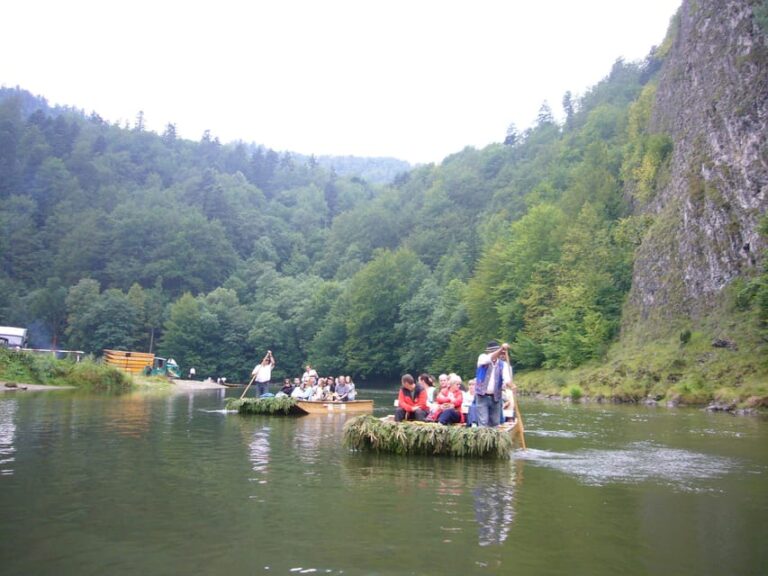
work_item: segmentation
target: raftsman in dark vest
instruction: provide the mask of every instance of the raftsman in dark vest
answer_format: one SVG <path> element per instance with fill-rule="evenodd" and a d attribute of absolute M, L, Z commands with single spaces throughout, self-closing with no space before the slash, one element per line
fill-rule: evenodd
<path fill-rule="evenodd" d="M 476 376 L 476 394 L 483 395 L 487 395 L 490 376 L 493 371 L 493 363 L 489 363 L 477 367 Z M 496 365 L 495 378 L 492 394 L 495 401 L 500 401 L 502 396 L 503 384 L 503 377 L 505 366 L 505 362 L 499 358 Z"/>

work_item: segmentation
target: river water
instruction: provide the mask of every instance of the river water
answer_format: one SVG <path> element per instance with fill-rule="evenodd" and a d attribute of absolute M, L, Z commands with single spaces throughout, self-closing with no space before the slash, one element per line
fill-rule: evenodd
<path fill-rule="evenodd" d="M 710 413 L 701 410 L 566 404 L 521 399 L 528 449 L 502 462 L 353 453 L 341 446 L 344 415 L 291 417 L 224 414 L 221 391 L 153 395 L 144 393 L 110 397 L 58 392 L 0 394 L 0 575 L 145 575 L 356 574 L 675 575 L 768 574 L 768 420 Z M 391 413 L 395 391 L 362 390 L 361 396 L 376 399 L 376 416 Z"/>

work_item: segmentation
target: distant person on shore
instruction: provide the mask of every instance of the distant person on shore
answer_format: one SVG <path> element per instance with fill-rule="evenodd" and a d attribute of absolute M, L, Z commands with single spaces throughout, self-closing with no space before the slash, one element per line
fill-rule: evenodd
<path fill-rule="evenodd" d="M 404 374 L 401 379 L 401 387 L 398 397 L 398 406 L 395 412 L 395 421 L 399 422 L 405 420 L 425 421 L 429 411 L 427 404 L 427 393 L 424 387 L 414 381 L 413 376 L 409 374 Z"/>
<path fill-rule="evenodd" d="M 478 425 L 482 427 L 494 427 L 499 425 L 502 419 L 502 395 L 504 387 L 512 382 L 511 371 L 508 362 L 503 359 L 507 357 L 507 351 L 510 346 L 506 343 L 500 345 L 495 340 L 489 342 L 484 352 L 478 356 L 476 376 L 476 387 L 475 394 Z"/>
<path fill-rule="evenodd" d="M 276 363 L 271 351 L 269 349 L 261 363 L 255 366 L 252 372 L 252 376 L 255 380 L 257 387 L 257 396 L 259 397 L 267 393 L 269 389 L 269 385 L 271 381 L 271 373 Z"/>
<path fill-rule="evenodd" d="M 190 380 L 195 380 L 196 376 L 196 369 L 193 367 L 191 367 L 189 371 L 188 378 Z"/>

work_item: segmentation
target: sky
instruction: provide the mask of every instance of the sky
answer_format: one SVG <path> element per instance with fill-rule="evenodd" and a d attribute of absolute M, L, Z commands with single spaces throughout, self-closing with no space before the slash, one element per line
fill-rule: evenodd
<path fill-rule="evenodd" d="M 46 98 L 50 104 L 70 106 L 121 124 L 133 125 L 141 111 L 147 128 L 160 133 L 172 122 L 180 137 L 199 141 L 206 129 L 223 143 L 239 140 L 261 144 L 276 150 L 321 155 L 387 156 L 415 163 L 437 162 L 469 145 L 478 148 L 503 140 L 510 123 L 522 130 L 532 125 L 543 102 L 547 101 L 558 118 L 566 90 L 579 97 L 607 75 L 616 59 L 641 60 L 664 39 L 670 21 L 682 0 L 228 0 L 182 2 L 166 0 L 13 0 L 3 8 L 4 29 L 0 37 L 0 86 L 19 87 Z"/>

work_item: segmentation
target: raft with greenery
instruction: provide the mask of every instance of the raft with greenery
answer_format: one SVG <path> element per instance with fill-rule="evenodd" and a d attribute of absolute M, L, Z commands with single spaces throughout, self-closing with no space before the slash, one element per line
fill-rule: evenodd
<path fill-rule="evenodd" d="M 417 455 L 489 458 L 506 459 L 510 458 L 519 429 L 517 425 L 492 428 L 483 427 L 449 426 L 428 422 L 396 422 L 390 419 L 380 419 L 367 414 L 349 420 L 344 424 L 343 441 L 345 446 L 357 450 L 404 455 Z"/>
<path fill-rule="evenodd" d="M 276 414 L 291 415 L 303 415 L 307 413 L 298 407 L 296 401 L 290 397 L 286 396 L 284 397 L 250 398 L 243 398 L 239 399 L 233 398 L 228 399 L 226 406 L 228 410 L 236 410 L 241 414 L 263 414 L 272 415 Z"/>

